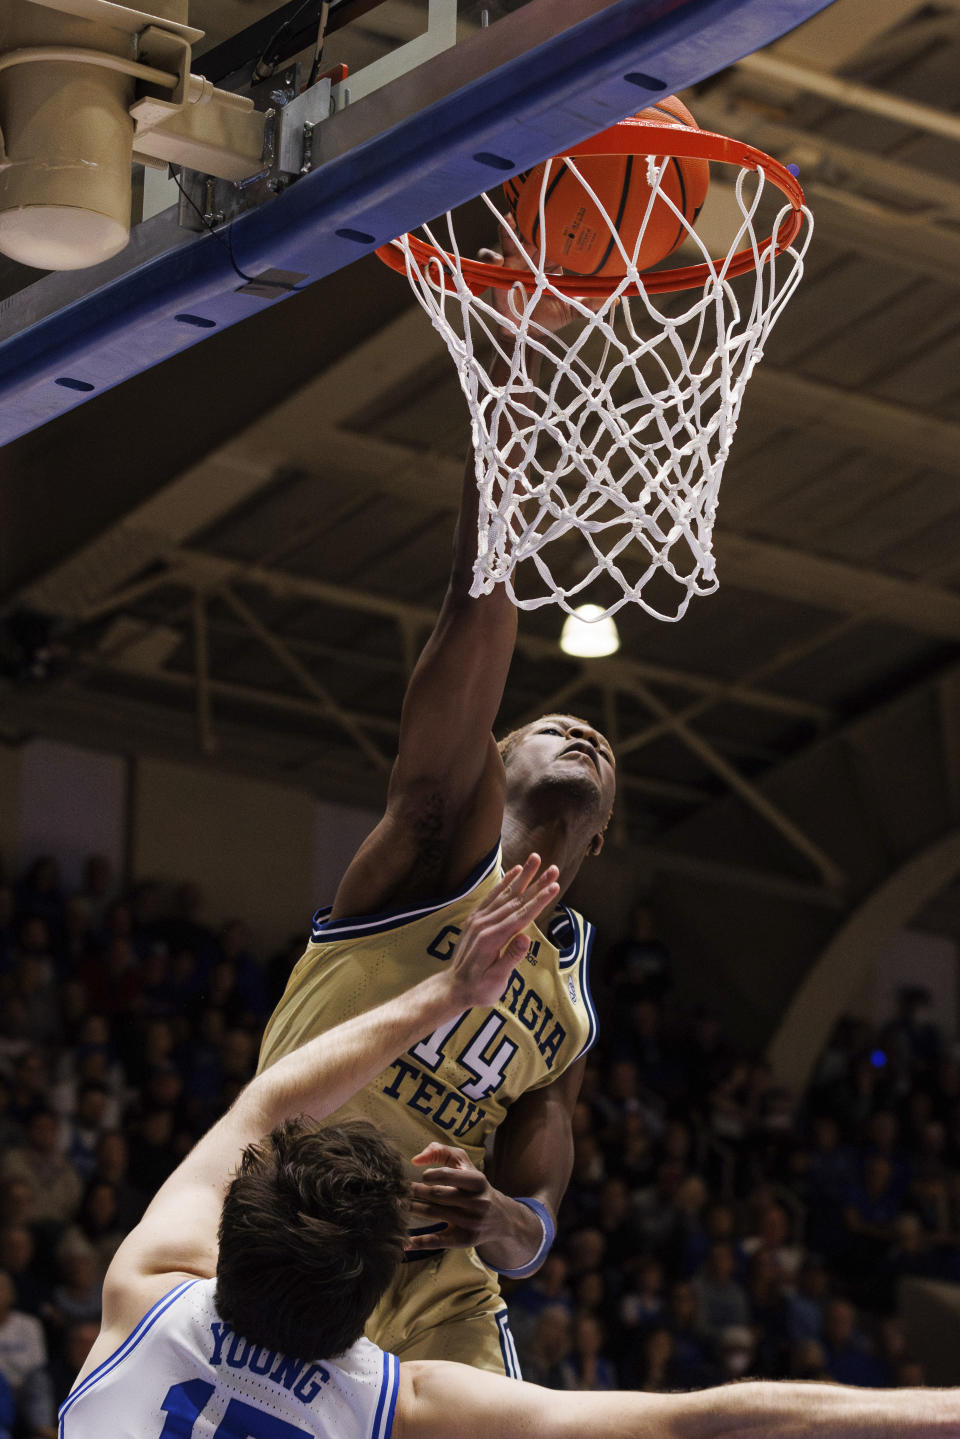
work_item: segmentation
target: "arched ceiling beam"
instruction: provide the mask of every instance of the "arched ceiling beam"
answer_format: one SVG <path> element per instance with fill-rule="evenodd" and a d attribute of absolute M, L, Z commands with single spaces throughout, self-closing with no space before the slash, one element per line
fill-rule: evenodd
<path fill-rule="evenodd" d="M 896 870 L 855 910 L 808 971 L 769 1046 L 767 1056 L 778 1082 L 801 1094 L 835 1022 L 857 996 L 870 973 L 880 950 L 917 912 L 960 873 L 960 829 L 955 829 Z"/>

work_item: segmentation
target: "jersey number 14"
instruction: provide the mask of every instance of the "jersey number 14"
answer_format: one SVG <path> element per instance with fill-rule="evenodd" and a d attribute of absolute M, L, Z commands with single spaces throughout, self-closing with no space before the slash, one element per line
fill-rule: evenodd
<path fill-rule="evenodd" d="M 474 1077 L 470 1080 L 457 1086 L 464 1096 L 474 1101 L 482 1100 L 497 1090 L 503 1083 L 506 1069 L 518 1046 L 506 1037 L 497 1043 L 507 1019 L 494 1011 L 486 1019 L 458 1055 L 456 1062 Z M 443 1059 L 445 1046 L 462 1022 L 472 1011 L 466 1013 L 440 1027 L 414 1047 L 411 1053 L 432 1072 L 436 1071 Z"/>

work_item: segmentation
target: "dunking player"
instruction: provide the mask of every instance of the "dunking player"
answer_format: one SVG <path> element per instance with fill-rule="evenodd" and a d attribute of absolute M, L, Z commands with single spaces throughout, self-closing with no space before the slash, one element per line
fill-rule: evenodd
<path fill-rule="evenodd" d="M 535 881 L 536 856 L 521 872 L 513 871 L 469 920 L 445 970 L 379 1008 L 324 1035 L 260 1075 L 169 1178 L 113 1260 L 104 1285 L 102 1330 L 60 1414 L 60 1439 L 374 1439 L 530 1439 L 622 1439 L 628 1435 L 666 1439 L 960 1439 L 960 1402 L 955 1391 L 908 1390 L 874 1392 L 831 1385 L 747 1382 L 686 1395 L 558 1393 L 442 1361 L 403 1363 L 361 1337 L 364 1318 L 397 1265 L 404 1241 L 407 1188 L 401 1156 L 365 1125 L 319 1127 L 316 1123 L 425 1030 L 451 1023 L 466 1006 L 493 1001 L 529 945 L 512 937 L 557 894 L 554 870 Z"/>
<path fill-rule="evenodd" d="M 559 869 L 562 895 L 587 855 L 599 854 L 615 795 L 614 758 L 609 744 L 590 724 L 569 715 L 550 715 L 513 733 L 498 747 L 491 734 L 513 653 L 517 613 L 502 587 L 480 600 L 468 597 L 476 541 L 477 485 L 468 462 L 448 590 L 437 623 L 408 684 L 385 816 L 353 858 L 329 911 L 317 914 L 312 937 L 263 1036 L 261 1070 L 314 1036 L 444 967 L 467 916 L 496 882 L 501 870 L 534 850 Z M 423 1036 L 336 1116 L 368 1118 L 424 1173 L 414 1189 L 413 1234 L 407 1262 L 385 1295 L 366 1332 L 375 1343 L 401 1357 L 450 1359 L 517 1376 L 519 1372 L 495 1273 L 526 1276 L 545 1259 L 572 1164 L 571 1116 L 581 1083 L 582 1057 L 594 1038 L 595 1020 L 586 978 L 592 930 L 576 912 L 561 906 L 541 930 L 531 928 L 529 948 L 495 1006 L 463 1015 Z M 540 321 L 556 329 L 568 316 L 545 307 Z M 492 1164 L 484 1171 L 484 1142 L 496 1130 Z"/>

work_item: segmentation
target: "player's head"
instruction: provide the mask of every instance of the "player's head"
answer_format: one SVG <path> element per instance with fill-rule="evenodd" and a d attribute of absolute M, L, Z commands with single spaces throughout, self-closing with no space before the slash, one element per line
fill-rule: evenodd
<path fill-rule="evenodd" d="M 611 745 L 602 734 L 585 720 L 570 715 L 550 714 L 508 734 L 499 745 L 507 776 L 507 808 L 528 804 L 545 809 L 559 806 L 581 824 L 591 853 L 599 853 L 615 796 L 615 761 Z"/>
<path fill-rule="evenodd" d="M 248 1146 L 224 1202 L 219 1229 L 216 1304 L 221 1317 L 248 1342 L 304 1360 L 335 1358 L 359 1339 L 368 1316 L 393 1277 L 403 1253 L 408 1185 L 399 1153 L 366 1124 L 354 1123 L 324 1128 L 303 1116 L 285 1121 L 260 1142 Z"/>

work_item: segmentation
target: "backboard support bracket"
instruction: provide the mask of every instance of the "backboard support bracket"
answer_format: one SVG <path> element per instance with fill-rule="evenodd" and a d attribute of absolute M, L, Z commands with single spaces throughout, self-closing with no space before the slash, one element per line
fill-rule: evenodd
<path fill-rule="evenodd" d="M 238 216 L 231 236 L 238 263 L 253 277 L 270 268 L 321 279 L 417 224 L 471 198 L 490 185 L 495 159 L 499 176 L 526 168 L 648 104 L 652 94 L 687 88 L 775 39 L 832 2 L 828 0 L 530 0 L 524 7 L 334 115 L 312 133 L 312 170 L 267 204 Z M 129 254 L 89 272 L 96 287 L 79 295 L 64 275 L 49 276 L 4 304 L 0 316 L 0 443 L 5 443 L 251 314 L 251 299 L 237 294 L 236 277 L 224 245 L 213 235 L 186 236 L 165 213 L 145 223 Z M 183 313 L 210 321 L 207 328 L 179 322 Z"/>

